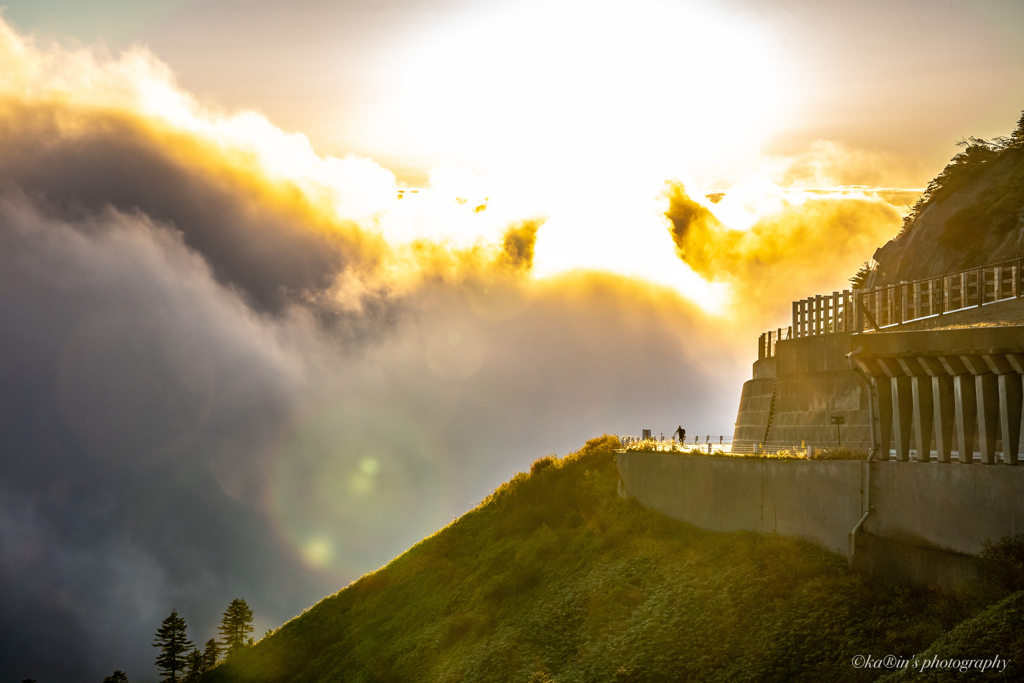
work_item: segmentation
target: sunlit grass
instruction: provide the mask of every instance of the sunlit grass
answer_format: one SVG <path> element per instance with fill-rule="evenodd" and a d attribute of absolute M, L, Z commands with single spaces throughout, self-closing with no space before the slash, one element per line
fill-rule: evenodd
<path fill-rule="evenodd" d="M 849 663 L 854 654 L 922 652 L 971 614 L 970 601 L 942 591 L 877 585 L 847 571 L 845 559 L 803 541 L 748 532 L 714 534 L 665 517 L 617 495 L 616 437 L 602 437 L 563 459 L 547 456 L 500 487 L 479 506 L 390 563 L 326 599 L 207 676 L 204 681 L 595 681 L 870 681 L 887 672 L 853 669 Z"/>

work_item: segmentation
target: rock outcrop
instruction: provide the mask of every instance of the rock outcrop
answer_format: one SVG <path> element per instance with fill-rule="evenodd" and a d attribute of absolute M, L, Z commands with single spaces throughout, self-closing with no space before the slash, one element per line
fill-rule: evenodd
<path fill-rule="evenodd" d="M 945 186 L 933 183 L 913 219 L 898 236 L 876 251 L 873 258 L 878 264 L 864 285 L 870 287 L 937 276 L 951 272 L 1024 257 L 1024 147 L 1008 147 L 984 152 L 991 157 L 974 165 L 950 163 L 943 175 L 948 175 Z"/>

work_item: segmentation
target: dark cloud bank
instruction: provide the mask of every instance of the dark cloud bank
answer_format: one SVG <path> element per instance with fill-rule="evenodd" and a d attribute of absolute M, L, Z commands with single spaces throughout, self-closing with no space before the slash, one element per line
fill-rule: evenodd
<path fill-rule="evenodd" d="M 36 678 L 42 682 L 96 680 L 120 667 L 135 681 L 156 680 L 152 634 L 173 606 L 187 619 L 193 640 L 206 641 L 230 599 L 244 596 L 257 613 L 258 635 L 389 559 L 461 513 L 531 460 L 552 451 L 563 453 L 602 432 L 670 431 L 682 419 L 691 430 L 729 430 L 744 363 L 737 364 L 730 347 L 697 342 L 710 332 L 705 319 L 672 294 L 609 276 L 577 275 L 537 283 L 524 276 L 537 224 L 519 224 L 508 234 L 504 259 L 424 277 L 403 290 L 370 287 L 357 308 L 332 306 L 328 294 L 339 282 L 374 272 L 380 241 L 357 227 L 324 230 L 299 199 L 275 199 L 210 162 L 189 163 L 187 140 L 161 140 L 132 118 L 99 113 L 69 129 L 66 111 L 10 105 L 0 115 L 0 555 L 0 674 L 7 679 Z"/>

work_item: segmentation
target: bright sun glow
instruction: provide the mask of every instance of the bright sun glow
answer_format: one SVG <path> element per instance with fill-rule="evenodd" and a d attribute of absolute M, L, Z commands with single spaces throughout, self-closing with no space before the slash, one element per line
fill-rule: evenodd
<path fill-rule="evenodd" d="M 387 104 L 381 135 L 409 149 L 440 153 L 484 169 L 551 165 L 578 168 L 615 165 L 633 172 L 644 169 L 662 176 L 676 174 L 704 158 L 756 146 L 779 122 L 786 97 L 782 75 L 765 36 L 736 18 L 674 3 L 623 3 L 599 2 L 526 4 L 460 16 L 446 30 L 434 32 L 408 47 L 395 67 L 392 99 Z"/>
<path fill-rule="evenodd" d="M 368 158 L 319 156 L 303 134 L 285 132 L 255 112 L 228 114 L 206 108 L 176 85 L 168 68 L 140 48 L 110 60 L 89 52 L 37 51 L 7 31 L 1 47 L 26 68 L 0 79 L 5 88 L 42 98 L 72 99 L 83 105 L 136 111 L 159 128 L 188 133 L 208 143 L 210 157 L 237 165 L 269 182 L 298 187 L 329 222 L 356 221 L 363 229 L 380 232 L 398 255 L 388 271 L 395 278 L 415 276 L 416 256 L 407 246 L 421 239 L 458 248 L 500 243 L 505 230 L 518 220 L 542 219 L 534 254 L 534 277 L 543 278 L 575 270 L 595 270 L 639 278 L 675 289 L 710 311 L 722 310 L 729 298 L 725 286 L 708 284 L 677 257 L 664 215 L 666 179 L 681 178 L 700 195 L 691 180 L 696 170 L 757 156 L 759 143 L 775 127 L 787 96 L 765 38 L 749 26 L 703 10 L 651 2 L 629 5 L 571 2 L 523 5 L 455 15 L 449 25 L 399 49 L 379 122 L 380 148 L 399 146 L 406 154 L 428 153 L 457 163 L 436 168 L 426 189 L 399 197 L 394 175 Z"/>
<path fill-rule="evenodd" d="M 391 97 L 381 115 L 380 145 L 400 145 L 404 150 L 451 159 L 483 171 L 482 177 L 445 171 L 433 175 L 430 188 L 450 215 L 434 225 L 443 238 L 463 243 L 479 238 L 492 239 L 504 220 L 536 215 L 548 218 L 538 235 L 534 274 L 541 277 L 577 269 L 595 269 L 639 277 L 677 289 L 710 310 L 720 310 L 727 300 L 727 290 L 707 283 L 676 258 L 659 200 L 666 178 L 692 178 L 699 168 L 725 167 L 758 154 L 760 142 L 778 126 L 786 100 L 785 81 L 764 35 L 731 17 L 664 3 L 617 3 L 568 3 L 529 4 L 459 16 L 449 27 L 413 42 L 396 64 Z M 484 196 L 490 199 L 487 216 L 457 212 L 449 203 L 457 195 L 473 204 Z M 432 232 L 420 222 L 391 225 L 392 237 L 404 230 L 423 236 Z"/>
<path fill-rule="evenodd" d="M 497 243 L 510 222 L 536 216 L 546 219 L 537 237 L 534 274 L 541 278 L 575 270 L 599 270 L 640 278 L 678 290 L 710 311 L 721 310 L 729 298 L 725 286 L 709 284 L 678 259 L 663 216 L 665 179 L 690 176 L 694 169 L 757 153 L 759 142 L 773 130 L 787 97 L 764 35 L 730 17 L 664 3 L 619 4 L 570 2 L 526 5 L 459 15 L 444 29 L 431 32 L 399 52 L 379 131 L 380 147 L 399 146 L 407 154 L 426 153 L 477 168 L 482 175 L 449 165 L 434 170 L 429 187 L 397 202 L 393 176 L 364 160 L 318 158 L 303 135 L 286 134 L 252 113 L 226 118 L 197 116 L 193 102 L 180 102 L 181 92 L 156 86 L 143 93 L 149 109 L 234 148 L 251 149 L 270 176 L 294 179 L 344 217 L 375 222 L 389 242 L 398 246 L 425 239 L 466 247 L 479 243 Z"/>

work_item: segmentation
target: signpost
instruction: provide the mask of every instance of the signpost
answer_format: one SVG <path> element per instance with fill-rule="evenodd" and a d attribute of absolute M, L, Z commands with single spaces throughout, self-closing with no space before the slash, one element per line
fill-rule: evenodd
<path fill-rule="evenodd" d="M 840 449 L 841 447 L 841 426 L 845 424 L 845 416 L 832 416 L 830 419 L 830 423 L 837 426 L 837 436 Z"/>

